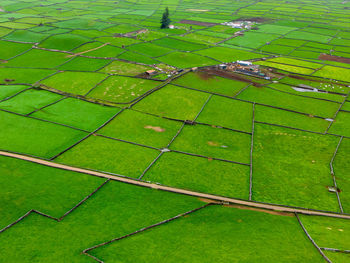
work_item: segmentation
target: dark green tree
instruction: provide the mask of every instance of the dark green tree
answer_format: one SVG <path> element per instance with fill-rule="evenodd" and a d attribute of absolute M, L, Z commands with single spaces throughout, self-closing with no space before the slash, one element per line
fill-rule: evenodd
<path fill-rule="evenodd" d="M 161 29 L 168 28 L 169 28 L 169 26 L 171 22 L 170 18 L 169 17 L 169 11 L 167 6 L 162 16 L 161 23 Z"/>

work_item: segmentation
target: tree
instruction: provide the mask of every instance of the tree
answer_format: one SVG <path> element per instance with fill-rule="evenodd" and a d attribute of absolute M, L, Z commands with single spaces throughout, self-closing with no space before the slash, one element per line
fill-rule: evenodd
<path fill-rule="evenodd" d="M 169 11 L 167 6 L 165 10 L 165 11 L 162 16 L 161 23 L 161 29 L 168 28 L 169 28 L 170 23 L 171 21 L 169 17 Z"/>

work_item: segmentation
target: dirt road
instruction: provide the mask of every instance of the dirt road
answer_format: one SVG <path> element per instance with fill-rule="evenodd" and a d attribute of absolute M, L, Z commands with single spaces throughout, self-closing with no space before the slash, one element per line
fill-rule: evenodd
<path fill-rule="evenodd" d="M 113 180 L 146 187 L 181 194 L 188 195 L 204 199 L 208 199 L 232 204 L 237 204 L 252 207 L 271 210 L 285 212 L 298 213 L 310 215 L 315 215 L 333 217 L 341 218 L 346 219 L 350 219 L 350 214 L 345 214 L 326 212 L 305 209 L 303 208 L 298 208 L 286 207 L 277 205 L 273 205 L 244 200 L 213 195 L 182 189 L 150 183 L 118 176 L 110 175 L 105 173 L 79 168 L 57 163 L 23 155 L 2 151 L 0 151 L 0 155 L 15 158 L 32 162 L 56 168 L 82 173 L 104 178 L 109 178 Z"/>

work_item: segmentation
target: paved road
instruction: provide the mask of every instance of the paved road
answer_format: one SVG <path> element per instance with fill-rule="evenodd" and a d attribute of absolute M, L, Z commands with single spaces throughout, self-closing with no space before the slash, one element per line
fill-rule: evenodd
<path fill-rule="evenodd" d="M 254 201 L 243 200 L 232 198 L 224 197 L 187 190 L 171 187 L 136 180 L 118 176 L 111 175 L 104 173 L 70 166 L 49 161 L 44 160 L 37 158 L 31 157 L 24 155 L 0 151 L 0 155 L 5 156 L 11 157 L 36 163 L 56 168 L 68 170 L 72 171 L 91 175 L 104 178 L 109 178 L 113 180 L 127 183 L 160 190 L 172 192 L 182 194 L 194 196 L 200 198 L 230 203 L 265 209 L 285 212 L 298 213 L 312 215 L 335 217 L 339 218 L 350 219 L 350 214 L 345 214 L 335 213 L 316 211 L 306 209 L 286 207 L 277 205 L 272 205 L 254 202 Z"/>

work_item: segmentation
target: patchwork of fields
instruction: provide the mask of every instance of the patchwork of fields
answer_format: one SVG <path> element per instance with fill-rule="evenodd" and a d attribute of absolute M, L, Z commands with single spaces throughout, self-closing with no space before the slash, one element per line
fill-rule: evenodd
<path fill-rule="evenodd" d="M 340 262 L 350 262 L 350 97 L 350 2 L 341 0 L 321 1 L 284 1 L 266 0 L 220 1 L 166 0 L 161 1 L 59 0 L 34 1 L 28 0 L 1 0 L 0 5 L 0 184 L 0 262 Z M 250 72 L 231 72 L 216 65 L 248 59 L 265 74 L 255 75 Z M 165 7 L 169 8 L 172 28 L 160 30 L 160 19 Z M 252 27 L 234 28 L 224 24 L 231 21 L 253 22 Z M 104 174 L 103 178 L 82 172 L 75 172 L 76 167 Z M 152 185 L 166 186 L 175 191 L 156 190 Z M 199 198 L 200 194 L 215 195 L 215 200 Z M 127 178 L 133 180 L 132 184 L 120 182 L 114 178 Z M 63 164 L 67 169 L 49 167 L 56 163 Z M 189 190 L 195 195 L 191 196 L 175 193 Z M 268 205 L 276 205 L 280 211 L 265 209 Z M 255 207 L 239 205 L 240 201 L 247 201 Z M 29 156 L 35 158 L 35 163 L 24 159 Z M 231 197 L 232 203 L 218 202 Z M 8 157 L 5 153 L 15 153 L 17 157 Z"/>

